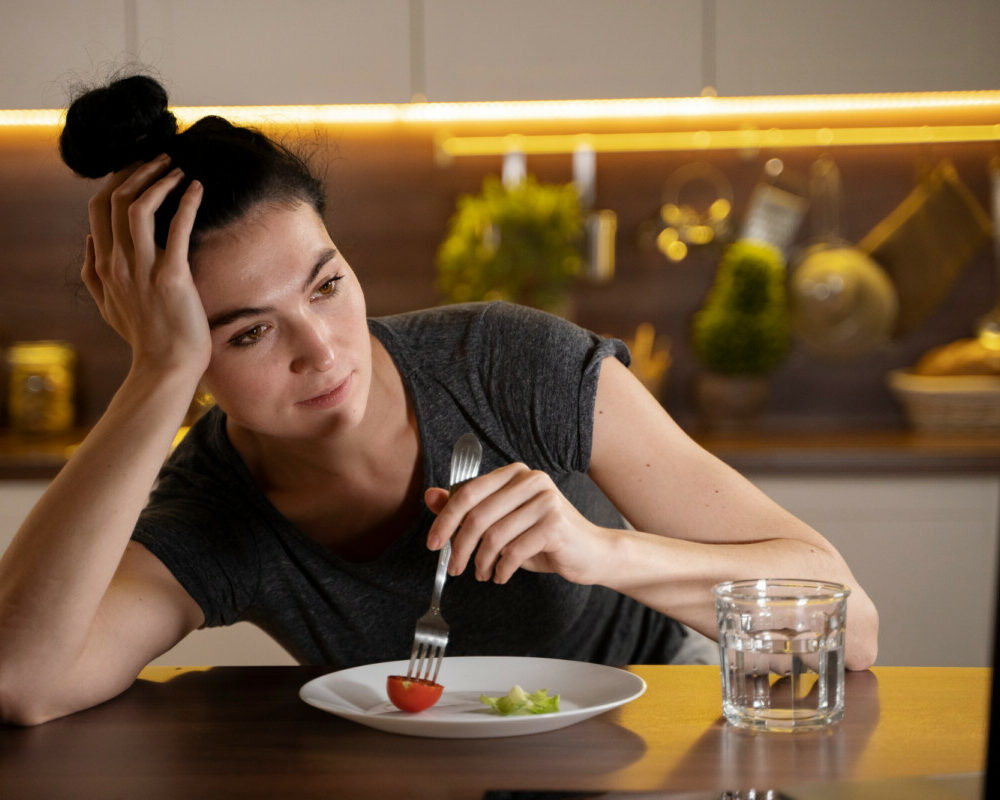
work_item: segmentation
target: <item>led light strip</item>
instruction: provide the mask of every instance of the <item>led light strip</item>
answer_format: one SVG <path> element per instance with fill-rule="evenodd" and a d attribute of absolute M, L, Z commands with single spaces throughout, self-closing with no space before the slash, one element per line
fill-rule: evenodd
<path fill-rule="evenodd" d="M 324 124 L 344 126 L 446 125 L 465 123 L 501 124 L 563 122 L 627 124 L 631 121 L 653 121 L 666 129 L 700 124 L 701 130 L 576 134 L 532 134 L 519 137 L 519 148 L 526 153 L 569 153 L 583 143 L 599 152 L 623 152 L 645 150 L 716 149 L 992 141 L 1000 140 L 1000 91 L 972 91 L 880 94 L 729 97 L 640 98 L 593 100 L 322 105 L 312 106 L 276 106 L 172 107 L 182 126 L 208 114 L 217 114 L 239 124 L 276 125 Z M 440 136 L 438 152 L 446 157 L 508 153 L 515 140 L 508 136 Z M 0 128 L 49 128 L 61 126 L 65 112 L 60 109 L 0 110 Z M 914 125 L 914 117 L 925 118 L 935 124 Z"/>
<path fill-rule="evenodd" d="M 437 145 L 439 153 L 444 157 L 500 155 L 510 152 L 519 152 L 529 155 L 571 153 L 580 148 L 587 148 L 599 153 L 621 152 L 819 147 L 834 146 L 921 144 L 1000 141 L 1000 124 L 989 125 L 922 126 L 783 129 L 701 130 L 697 131 L 554 135 L 452 136 L 441 138 Z"/>

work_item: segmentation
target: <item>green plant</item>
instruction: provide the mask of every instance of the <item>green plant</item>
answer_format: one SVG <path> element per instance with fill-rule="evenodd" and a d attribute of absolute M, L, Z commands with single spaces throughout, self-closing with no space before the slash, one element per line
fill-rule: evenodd
<path fill-rule="evenodd" d="M 574 185 L 542 185 L 530 176 L 509 190 L 495 177 L 485 178 L 481 194 L 461 196 L 449 224 L 448 233 L 437 252 L 438 288 L 449 302 L 503 299 L 547 310 L 557 310 L 564 302 L 570 283 L 580 268 L 579 244 L 582 230 L 582 213 Z"/>
<path fill-rule="evenodd" d="M 710 371 L 725 375 L 764 375 L 774 370 L 786 355 L 790 345 L 790 329 L 789 312 L 785 295 L 785 263 L 779 249 L 765 243 L 742 239 L 730 245 L 723 254 L 705 304 L 693 317 L 692 342 L 695 353 Z"/>

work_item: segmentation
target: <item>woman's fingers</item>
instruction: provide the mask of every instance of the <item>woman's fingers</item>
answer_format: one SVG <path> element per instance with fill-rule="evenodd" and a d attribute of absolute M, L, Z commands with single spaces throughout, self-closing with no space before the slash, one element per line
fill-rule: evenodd
<path fill-rule="evenodd" d="M 167 263 L 176 264 L 187 264 L 191 233 L 193 228 L 198 209 L 204 193 L 202 184 L 196 180 L 191 182 L 180 199 L 178 207 L 170 225 L 165 254 L 167 258 Z"/>
<path fill-rule="evenodd" d="M 517 472 L 528 469 L 524 464 L 512 464 L 492 471 L 467 482 L 454 492 L 440 510 L 428 533 L 428 546 L 432 549 L 440 549 L 446 541 L 452 539 L 467 513 L 472 509 L 506 485 Z"/>
<path fill-rule="evenodd" d="M 210 356 L 210 341 L 203 307 L 192 279 L 188 250 L 195 219 L 202 195 L 201 183 L 193 182 L 183 192 L 171 223 L 165 249 L 156 246 L 156 214 L 172 191 L 176 191 L 186 178 L 180 168 L 168 171 L 170 159 L 164 155 L 150 162 L 113 174 L 88 205 L 92 229 L 81 275 L 107 322 L 133 347 L 133 354 L 161 362 L 183 358 L 185 363 L 206 362 Z"/>
<path fill-rule="evenodd" d="M 149 162 L 114 173 L 108 180 L 103 190 L 93 200 L 91 222 L 96 244 L 99 272 L 102 256 L 110 257 L 113 250 L 121 251 L 130 262 L 134 252 L 133 239 L 130 227 L 129 210 L 131 205 L 157 178 L 169 164 L 169 157 L 164 154 Z"/>
<path fill-rule="evenodd" d="M 473 558 L 476 578 L 481 581 L 493 579 L 499 583 L 504 583 L 520 567 L 533 556 L 545 550 L 548 543 L 545 533 L 551 509 L 551 501 L 545 493 L 533 495 L 528 501 L 499 518 L 483 532 Z"/>
<path fill-rule="evenodd" d="M 465 485 L 452 497 L 435 522 L 431 540 L 443 536 L 452 538 L 451 572 L 460 574 L 474 556 L 477 576 L 480 580 L 489 579 L 498 560 L 506 548 L 550 515 L 563 498 L 549 477 L 543 473 L 529 470 L 524 464 L 514 464 L 480 477 Z M 521 556 L 521 562 L 529 557 L 531 553 Z"/>
<path fill-rule="evenodd" d="M 104 298 L 103 285 L 96 272 L 95 263 L 96 259 L 94 237 L 90 234 L 86 237 L 84 261 L 81 271 L 81 278 L 86 288 L 97 304 L 99 309 L 103 309 Z"/>
<path fill-rule="evenodd" d="M 150 184 L 140 183 L 136 184 L 124 183 L 117 191 L 122 193 L 120 197 L 127 205 L 124 210 L 127 232 L 120 234 L 116 228 L 115 237 L 120 242 L 130 241 L 135 259 L 131 269 L 147 271 L 153 268 L 156 259 L 155 226 L 155 213 L 170 193 L 183 181 L 184 175 L 178 167 L 161 177 L 157 177 L 158 173 L 146 174 L 147 179 L 151 177 L 156 179 Z M 121 210 L 113 206 L 112 215 L 113 221 L 121 216 Z M 143 187 L 138 194 L 133 194 L 137 186 Z"/>
<path fill-rule="evenodd" d="M 428 508 L 440 511 L 428 534 L 428 545 L 434 550 L 450 539 L 452 544 L 450 574 L 462 574 L 472 560 L 477 580 L 506 583 L 519 568 L 558 573 L 568 580 L 580 583 L 594 583 L 594 565 L 601 562 L 613 541 L 575 508 L 546 473 L 529 469 L 525 464 L 512 464 L 478 477 L 462 485 L 446 502 L 442 490 L 432 489 L 425 493 Z"/>
<path fill-rule="evenodd" d="M 106 275 L 111 263 L 112 253 L 116 245 L 130 256 L 132 252 L 131 237 L 127 228 L 127 198 L 135 195 L 144 181 L 148 181 L 150 174 L 162 169 L 168 162 L 166 155 L 135 168 L 130 167 L 112 174 L 88 203 L 88 215 L 92 234 L 94 238 L 97 274 Z M 124 212 L 115 213 L 115 207 L 124 208 Z"/>
<path fill-rule="evenodd" d="M 517 480 L 520 475 L 512 475 L 511 479 L 479 501 L 465 513 L 458 529 L 452 537 L 452 574 L 460 574 L 475 555 L 477 570 L 477 577 L 481 579 L 487 578 L 486 569 L 492 558 L 518 531 L 518 523 L 524 516 L 516 512 L 531 499 L 531 492 L 526 494 L 522 487 L 518 487 Z"/>
<path fill-rule="evenodd" d="M 532 567 L 532 558 L 547 551 L 551 544 L 544 519 L 539 518 L 507 546 L 499 552 L 484 566 L 480 566 L 478 553 L 476 558 L 477 576 L 480 580 L 488 580 L 491 574 L 495 583 L 506 584 L 517 570 L 523 567 Z"/>
<path fill-rule="evenodd" d="M 88 215 L 96 253 L 101 254 L 109 253 L 113 244 L 113 236 L 111 224 L 111 194 L 131 175 L 133 170 L 126 169 L 114 173 L 105 180 L 100 190 L 90 198 L 88 205 Z"/>
<path fill-rule="evenodd" d="M 443 510 L 449 498 L 447 490 L 439 487 L 432 487 L 425 490 L 424 497 L 425 503 L 430 511 L 436 515 L 440 514 Z"/>
<path fill-rule="evenodd" d="M 100 263 L 95 265 L 99 273 L 103 270 L 108 261 L 113 244 L 113 236 L 111 228 L 110 195 L 114 187 L 109 180 L 88 202 L 88 216 L 95 254 L 100 253 L 102 257 L 97 259 Z"/>

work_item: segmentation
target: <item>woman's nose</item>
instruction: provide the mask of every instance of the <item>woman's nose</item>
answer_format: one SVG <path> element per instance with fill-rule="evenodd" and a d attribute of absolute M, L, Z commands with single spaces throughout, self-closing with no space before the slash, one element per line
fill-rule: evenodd
<path fill-rule="evenodd" d="M 333 345 L 324 326 L 318 325 L 306 326 L 300 332 L 297 338 L 296 350 L 291 363 L 291 370 L 296 373 L 304 373 L 310 371 L 316 371 L 321 372 L 329 370 L 333 365 L 335 358 Z"/>

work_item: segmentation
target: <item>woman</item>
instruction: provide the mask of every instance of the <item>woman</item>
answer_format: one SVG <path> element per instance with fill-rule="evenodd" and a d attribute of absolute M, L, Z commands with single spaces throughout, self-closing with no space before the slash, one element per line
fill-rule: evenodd
<path fill-rule="evenodd" d="M 197 627 L 249 620 L 264 628 L 301 661 L 340 667 L 407 657 L 417 616 L 425 610 L 439 548 L 453 542 L 443 610 L 452 628 L 448 654 L 503 654 L 565 657 L 621 664 L 671 660 L 682 644 L 685 626 L 714 636 L 713 583 L 735 577 L 772 575 L 822 578 L 851 585 L 847 667 L 865 669 L 875 661 L 878 614 L 840 556 L 828 542 L 691 441 L 628 371 L 625 347 L 545 314 L 504 304 L 473 304 L 368 320 L 360 284 L 323 225 L 323 190 L 299 159 L 257 133 L 209 116 L 179 135 L 161 86 L 146 77 L 131 77 L 85 95 L 70 107 L 60 144 L 65 162 L 83 176 L 111 176 L 91 201 L 83 279 L 105 319 L 132 347 L 132 366 L 106 412 L 32 511 L 0 564 L 0 716 L 31 725 L 90 706 L 125 690 L 142 667 Z M 481 476 L 447 495 L 448 459 L 452 442 L 471 429 L 485 447 Z M 162 466 L 200 381 L 217 402 Z"/>

